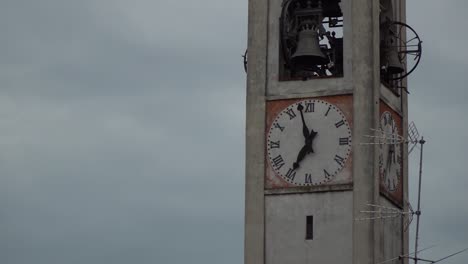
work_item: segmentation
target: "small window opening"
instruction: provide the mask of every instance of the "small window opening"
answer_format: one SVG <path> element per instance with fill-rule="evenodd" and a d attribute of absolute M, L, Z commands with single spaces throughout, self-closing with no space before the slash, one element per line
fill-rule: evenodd
<path fill-rule="evenodd" d="M 307 216 L 306 219 L 306 240 L 313 240 L 313 216 Z"/>

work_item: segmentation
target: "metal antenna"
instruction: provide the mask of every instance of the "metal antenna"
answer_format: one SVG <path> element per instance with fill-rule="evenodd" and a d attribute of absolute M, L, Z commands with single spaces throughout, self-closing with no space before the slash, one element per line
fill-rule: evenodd
<path fill-rule="evenodd" d="M 420 136 L 418 131 L 414 122 L 411 122 L 408 127 L 408 141 L 411 146 L 409 148 L 408 154 L 410 154 L 414 148 L 415 147 L 416 147 Z"/>
<path fill-rule="evenodd" d="M 372 139 L 373 142 L 361 143 L 363 145 L 374 145 L 397 144 L 412 144 L 411 150 L 418 143 L 419 133 L 414 123 L 415 122 L 411 122 L 408 128 L 408 139 L 395 133 L 389 133 L 384 131 L 380 129 L 369 129 L 374 132 L 374 135 L 363 135 L 366 137 Z M 354 219 L 357 221 L 374 220 L 400 217 L 404 218 L 403 229 L 405 233 L 407 231 L 413 219 L 413 215 L 417 213 L 413 211 L 411 204 L 407 201 L 408 207 L 408 211 L 404 211 L 397 209 L 374 204 L 368 204 L 366 205 L 372 207 L 372 210 L 360 211 L 362 213 L 370 214 L 370 217 L 358 218 Z M 409 216 L 405 219 L 404 216 Z"/>
<path fill-rule="evenodd" d="M 369 210 L 363 210 L 359 212 L 366 214 L 371 214 L 371 217 L 357 218 L 354 220 L 357 221 L 378 220 L 385 219 L 394 218 L 408 216 L 408 218 L 405 222 L 404 231 L 406 232 L 407 229 L 411 222 L 412 221 L 414 212 L 413 213 L 412 209 L 406 212 L 398 209 L 384 206 L 380 205 L 370 204 L 365 204 L 370 207 L 372 208 Z"/>
<path fill-rule="evenodd" d="M 412 223 L 413 217 L 415 213 L 413 210 L 413 209 L 410 203 L 408 201 L 407 203 L 408 207 L 408 211 L 409 213 L 407 214 L 408 216 L 409 217 L 404 220 L 404 231 L 405 233 L 408 229 L 411 223 Z"/>
<path fill-rule="evenodd" d="M 408 127 L 408 137 L 406 140 L 403 136 L 396 134 L 388 133 L 380 129 L 369 129 L 374 132 L 374 135 L 365 135 L 363 136 L 370 139 L 374 142 L 359 143 L 362 145 L 375 145 L 398 144 L 403 144 L 405 143 L 409 145 L 409 149 L 408 153 L 409 155 L 419 142 L 419 133 L 414 122 L 411 122 Z"/>
<path fill-rule="evenodd" d="M 422 170 L 423 162 L 422 164 L 423 158 L 423 147 L 425 143 L 424 137 L 421 137 L 421 140 L 419 141 L 420 147 L 421 145 L 420 151 L 420 155 L 419 174 L 418 195 L 417 207 L 416 214 L 417 221 L 416 222 L 416 227 L 415 246 L 415 250 L 414 263 L 417 264 L 418 259 L 417 254 L 418 249 L 419 233 L 419 229 L 421 210 L 421 206 L 420 208 L 421 200 L 421 192 L 422 174 Z"/>
<path fill-rule="evenodd" d="M 416 224 L 415 247 L 414 256 L 409 256 L 412 254 L 402 255 L 376 264 L 380 264 L 392 261 L 398 259 L 406 258 L 414 260 L 414 264 L 417 264 L 419 261 L 431 263 L 437 263 L 456 255 L 468 251 L 468 247 L 459 251 L 437 260 L 431 260 L 420 258 L 418 257 L 418 253 L 424 250 L 418 250 L 420 220 L 421 212 L 421 193 L 422 179 L 423 157 L 424 144 L 427 142 L 421 137 L 414 122 L 411 122 L 408 127 L 408 138 L 406 139 L 397 134 L 390 134 L 380 129 L 371 129 L 374 133 L 374 135 L 364 135 L 364 136 L 373 140 L 373 142 L 363 143 L 359 143 L 362 145 L 374 145 L 397 144 L 407 143 L 409 148 L 408 153 L 409 154 L 417 147 L 420 151 L 419 170 L 418 191 L 417 210 L 413 211 L 411 204 L 408 203 L 408 211 L 402 211 L 398 209 L 382 206 L 383 205 L 367 204 L 373 209 L 359 212 L 364 213 L 371 214 L 371 217 L 361 218 L 356 218 L 355 221 L 374 220 L 401 217 L 408 216 L 404 223 L 404 232 L 406 232 L 413 219 L 413 216 L 416 215 Z"/>
<path fill-rule="evenodd" d="M 363 145 L 368 145 L 399 144 L 408 143 L 409 147 L 408 153 L 409 155 L 416 146 L 420 151 L 419 169 L 418 190 L 417 210 L 413 211 L 410 203 L 408 203 L 408 211 L 402 211 L 398 209 L 372 204 L 368 204 L 366 205 L 372 207 L 372 210 L 360 211 L 362 213 L 367 213 L 372 215 L 371 217 L 354 219 L 357 221 L 382 219 L 408 216 L 408 217 L 404 224 L 404 232 L 406 232 L 413 219 L 413 216 L 416 215 L 416 229 L 414 253 L 403 255 L 377 263 L 377 264 L 381 264 L 396 260 L 405 258 L 414 260 L 414 264 L 418 264 L 418 261 L 426 262 L 431 264 L 440 262 L 446 259 L 462 253 L 468 251 L 468 247 L 459 251 L 437 260 L 429 260 L 418 257 L 418 253 L 431 247 L 419 250 L 418 249 L 420 220 L 421 212 L 421 201 L 423 157 L 424 144 L 426 143 L 423 136 L 419 139 L 420 135 L 413 121 L 408 125 L 408 139 L 404 139 L 402 136 L 395 134 L 389 134 L 379 129 L 371 129 L 377 135 L 364 135 L 368 138 L 374 139 L 374 142 L 364 143 L 360 143 Z M 415 256 L 409 256 L 413 254 Z"/>
<path fill-rule="evenodd" d="M 369 130 L 373 131 L 375 135 L 365 135 L 363 136 L 374 140 L 374 142 L 360 143 L 362 145 L 376 145 L 395 144 L 400 144 L 408 142 L 401 136 L 397 134 L 387 133 L 384 131 L 380 129 L 372 129 L 372 128 Z"/>
<path fill-rule="evenodd" d="M 423 150 L 424 145 L 426 142 L 422 136 L 421 138 L 418 142 L 420 146 L 420 156 L 419 173 L 418 194 L 417 209 L 415 213 L 417 219 L 416 224 L 415 247 L 415 252 L 414 257 L 406 256 L 404 257 L 406 258 L 414 260 L 414 263 L 417 264 L 419 260 L 420 261 L 431 263 L 437 263 L 451 257 L 466 251 L 468 250 L 468 248 L 466 248 L 457 252 L 437 260 L 431 260 L 420 258 L 418 257 L 417 253 L 421 251 L 418 251 L 419 233 L 419 228 L 421 212 L 421 193 L 422 179 L 423 157 Z M 420 135 L 418 134 L 416 129 L 416 132 L 412 134 L 414 135 Z"/>

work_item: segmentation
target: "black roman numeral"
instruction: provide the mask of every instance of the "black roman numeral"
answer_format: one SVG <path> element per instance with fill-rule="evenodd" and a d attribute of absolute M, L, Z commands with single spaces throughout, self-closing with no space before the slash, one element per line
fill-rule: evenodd
<path fill-rule="evenodd" d="M 336 128 L 338 128 L 345 124 L 344 120 L 342 120 L 340 121 L 335 124 Z"/>
<path fill-rule="evenodd" d="M 277 142 L 273 141 L 269 141 L 269 144 L 271 149 L 276 148 L 280 148 L 280 141 L 275 141 Z"/>
<path fill-rule="evenodd" d="M 276 166 L 276 169 L 280 169 L 281 167 L 285 165 L 284 161 L 281 155 L 278 156 L 274 158 L 273 159 L 273 164 L 275 168 Z"/>
<path fill-rule="evenodd" d="M 334 160 L 341 166 L 345 165 L 344 164 L 344 160 L 345 162 L 344 158 L 340 157 L 342 156 L 336 155 L 335 156 Z"/>
<path fill-rule="evenodd" d="M 290 168 L 286 174 L 285 177 L 292 181 L 294 180 L 296 173 L 296 171 Z"/>
<path fill-rule="evenodd" d="M 277 123 L 276 124 L 275 122 L 274 127 L 280 129 L 280 130 L 282 133 L 285 128 L 286 127 L 283 127 Z"/>
<path fill-rule="evenodd" d="M 345 138 L 340 138 L 339 141 L 339 145 L 349 145 L 349 138 L 347 137 Z"/>
<path fill-rule="evenodd" d="M 287 113 L 290 118 L 290 120 L 296 117 L 296 115 L 293 109 L 288 109 L 286 113 Z"/>
<path fill-rule="evenodd" d="M 313 102 L 310 102 L 306 103 L 306 108 L 305 112 L 314 112 L 315 110 L 315 104 Z"/>
<path fill-rule="evenodd" d="M 305 184 L 311 184 L 312 182 L 312 176 L 311 174 L 307 174 L 306 172 L 305 177 Z"/>

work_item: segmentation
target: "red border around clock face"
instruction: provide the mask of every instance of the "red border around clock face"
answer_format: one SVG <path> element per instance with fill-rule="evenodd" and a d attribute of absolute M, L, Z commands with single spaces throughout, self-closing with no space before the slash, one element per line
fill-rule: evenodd
<path fill-rule="evenodd" d="M 265 136 L 268 132 L 277 115 L 288 106 L 296 102 L 306 99 L 314 99 L 326 101 L 338 107 L 344 114 L 351 128 L 353 124 L 352 112 L 352 107 L 353 99 L 351 95 L 342 95 L 338 96 L 317 97 L 309 98 L 303 98 L 267 101 L 266 106 L 267 113 L 266 114 L 266 127 Z M 265 189 L 276 189 L 298 187 L 277 176 L 268 161 L 268 157 L 265 157 Z M 352 152 L 347 160 L 345 165 L 340 173 L 336 176 L 334 180 L 326 185 L 345 184 L 352 183 Z"/>

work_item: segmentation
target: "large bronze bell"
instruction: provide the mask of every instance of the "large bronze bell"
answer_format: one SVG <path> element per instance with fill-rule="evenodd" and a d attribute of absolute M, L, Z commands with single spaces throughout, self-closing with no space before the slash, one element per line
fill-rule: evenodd
<path fill-rule="evenodd" d="M 404 66 L 401 62 L 399 56 L 397 48 L 394 44 L 395 40 L 390 36 L 387 40 L 388 45 L 384 45 L 387 47 L 381 47 L 384 49 L 382 55 L 383 55 L 381 59 L 382 60 L 381 64 L 382 66 L 386 71 L 388 73 L 393 75 L 403 73 L 405 70 Z"/>
<path fill-rule="evenodd" d="M 291 57 L 291 61 L 294 66 L 300 68 L 308 68 L 316 66 L 325 64 L 329 62 L 328 58 L 324 55 L 320 48 L 318 35 L 317 31 L 305 29 L 298 33 L 298 40 L 297 47 L 295 53 Z"/>
<path fill-rule="evenodd" d="M 398 74 L 403 73 L 405 69 L 404 68 L 403 64 L 400 62 L 397 51 L 392 49 L 387 51 L 387 55 L 385 58 L 384 65 L 386 65 L 386 71 L 390 74 Z"/>
<path fill-rule="evenodd" d="M 393 5 L 391 0 L 380 0 L 382 10 L 381 15 L 380 37 L 383 45 L 381 45 L 381 68 L 388 74 L 393 75 L 403 73 L 405 70 L 404 66 L 401 62 L 399 57 L 397 44 L 397 38 L 395 34 L 396 30 L 397 30 L 393 24 L 394 18 Z"/>

